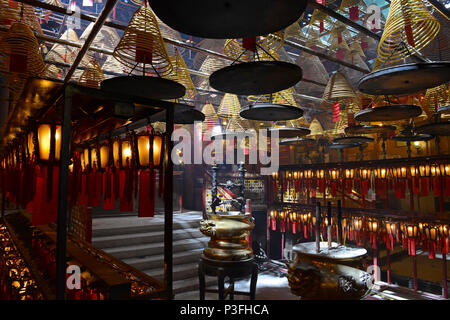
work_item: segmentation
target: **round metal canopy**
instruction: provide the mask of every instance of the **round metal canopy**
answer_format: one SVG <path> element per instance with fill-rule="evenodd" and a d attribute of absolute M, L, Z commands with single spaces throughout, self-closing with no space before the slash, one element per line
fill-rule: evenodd
<path fill-rule="evenodd" d="M 446 105 L 448 106 L 442 106 L 438 107 L 437 113 L 440 114 L 449 114 L 450 112 L 450 105 Z"/>
<path fill-rule="evenodd" d="M 372 142 L 374 141 L 374 139 L 369 137 L 361 136 L 349 136 L 347 137 L 335 138 L 333 141 L 333 143 L 344 144 L 360 144 Z"/>
<path fill-rule="evenodd" d="M 235 64 L 223 68 L 216 71 L 211 74 L 209 79 L 211 87 L 219 91 L 241 95 L 260 95 L 273 93 L 284 90 L 297 84 L 302 78 L 302 70 L 298 65 L 282 61 L 254 61 Z"/>
<path fill-rule="evenodd" d="M 263 35 L 283 29 L 297 21 L 305 10 L 307 1 L 305 0 L 285 0 L 281 1 L 275 0 L 192 0 L 185 1 L 172 0 L 149 0 L 150 7 L 161 20 L 173 29 L 186 34 L 206 38 L 224 39 L 231 38 L 242 38 Z"/>
<path fill-rule="evenodd" d="M 388 106 L 383 106 L 366 109 L 358 112 L 354 115 L 355 120 L 363 122 L 384 121 L 394 121 L 407 119 L 412 118 L 419 116 L 422 112 L 421 106 L 411 105 L 390 105 Z"/>
<path fill-rule="evenodd" d="M 286 138 L 290 138 L 301 137 L 310 134 L 310 130 L 306 128 L 296 127 L 277 127 L 273 128 L 269 128 L 269 135 L 273 134 L 272 133 L 272 132 L 277 131 L 279 136 L 279 138 L 283 139 Z"/>
<path fill-rule="evenodd" d="M 375 95 L 404 95 L 413 93 L 437 86 L 450 81 L 450 62 L 429 62 L 408 64 L 386 68 L 371 73 L 361 78 L 358 84 L 358 90 L 366 94 Z"/>
<path fill-rule="evenodd" d="M 437 136 L 450 136 L 450 121 L 445 121 L 447 122 L 440 122 L 432 123 L 420 126 L 415 128 L 416 133 L 425 134 Z"/>
<path fill-rule="evenodd" d="M 284 139 L 280 141 L 280 145 L 302 145 L 315 144 L 316 142 L 317 141 L 311 138 L 299 137 L 294 137 L 296 138 L 292 138 Z"/>
<path fill-rule="evenodd" d="M 263 103 L 258 104 L 254 104 L 245 106 L 241 108 L 240 113 L 241 117 L 249 120 L 270 121 L 292 120 L 300 118 L 303 114 L 303 110 L 297 107 L 288 105 L 279 104 Z"/>
<path fill-rule="evenodd" d="M 328 147 L 328 148 L 333 149 L 344 149 L 358 147 L 364 144 L 362 143 L 331 143 Z"/>
<path fill-rule="evenodd" d="M 433 136 L 428 134 L 416 134 L 418 135 L 413 135 L 395 136 L 390 139 L 397 141 L 411 142 L 414 141 L 427 141 L 433 138 Z"/>
<path fill-rule="evenodd" d="M 121 76 L 108 79 L 101 82 L 101 89 L 108 92 L 124 94 L 125 95 L 148 99 L 177 99 L 182 97 L 185 95 L 186 89 L 184 86 L 176 82 L 165 78 L 145 76 L 136 76 Z"/>
<path fill-rule="evenodd" d="M 180 112 L 175 112 L 174 117 L 174 123 L 177 124 L 192 124 L 197 121 L 203 122 L 205 118 L 205 116 L 201 111 L 194 109 L 190 109 L 192 110 L 187 110 Z"/>
<path fill-rule="evenodd" d="M 396 130 L 396 127 L 392 125 L 380 125 L 382 126 L 376 125 L 354 125 L 348 127 L 344 130 L 346 134 L 379 134 L 388 133 Z"/>

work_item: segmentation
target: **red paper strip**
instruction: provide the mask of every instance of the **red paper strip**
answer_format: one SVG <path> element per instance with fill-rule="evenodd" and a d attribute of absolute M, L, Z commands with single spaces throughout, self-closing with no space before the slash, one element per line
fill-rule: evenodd
<path fill-rule="evenodd" d="M 420 178 L 420 182 L 421 196 L 427 196 L 428 194 L 428 179 L 426 178 Z"/>
<path fill-rule="evenodd" d="M 154 191 L 156 187 L 155 184 L 155 179 L 153 169 L 152 172 L 148 171 L 141 171 L 139 179 L 139 198 L 138 217 L 154 217 L 155 199 L 155 193 Z"/>
<path fill-rule="evenodd" d="M 358 6 L 354 6 L 349 8 L 349 19 L 353 21 L 359 20 L 359 8 Z"/>
<path fill-rule="evenodd" d="M 406 24 L 405 27 L 405 32 L 408 44 L 412 46 L 413 47 L 415 47 L 415 45 L 413 33 L 412 28 L 410 24 Z"/>
<path fill-rule="evenodd" d="M 253 52 L 256 51 L 256 37 L 252 37 L 248 38 L 243 38 L 242 41 L 242 46 L 243 48 Z"/>
<path fill-rule="evenodd" d="M 135 61 L 139 63 L 152 64 L 152 50 L 151 50 L 153 42 L 153 39 L 151 34 L 143 33 L 141 32 L 136 34 L 136 42 Z M 141 45 L 145 43 L 145 47 Z"/>
<path fill-rule="evenodd" d="M 10 56 L 9 70 L 10 72 L 19 73 L 26 73 L 27 71 L 27 64 L 28 60 L 27 59 L 27 55 L 14 53 L 11 53 Z"/>

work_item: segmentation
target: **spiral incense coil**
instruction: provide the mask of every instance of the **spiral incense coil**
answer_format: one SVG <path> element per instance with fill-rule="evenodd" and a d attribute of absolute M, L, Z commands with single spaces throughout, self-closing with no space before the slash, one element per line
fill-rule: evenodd
<path fill-rule="evenodd" d="M 310 26 L 308 29 L 307 35 L 305 43 L 305 46 L 309 48 L 314 48 L 316 47 L 321 49 L 325 47 L 325 46 L 320 37 L 320 35 L 318 31 L 314 28 Z"/>
<path fill-rule="evenodd" d="M 204 39 L 196 44 L 196 48 L 197 47 L 204 49 L 207 51 L 212 51 L 220 53 L 223 53 L 224 43 L 225 45 L 225 39 Z M 192 62 L 192 67 L 196 70 L 200 70 L 208 58 L 212 58 L 221 62 L 225 65 L 223 60 L 201 52 L 196 52 Z M 211 72 L 215 71 L 220 68 L 216 68 L 218 69 L 213 69 L 213 71 L 209 71 L 204 69 L 203 72 L 211 73 Z"/>
<path fill-rule="evenodd" d="M 135 70 L 139 72 L 147 71 L 152 72 L 156 71 L 159 75 L 168 74 L 172 71 L 173 67 L 159 29 L 157 18 L 149 8 L 142 7 L 136 11 L 131 20 L 117 46 L 114 50 L 113 55 L 117 60 L 127 67 Z"/>
<path fill-rule="evenodd" d="M 330 130 L 330 134 L 333 135 L 338 135 L 343 134 L 345 133 L 345 129 L 348 125 L 348 115 L 346 110 L 341 110 L 339 119 L 335 124 L 334 128 Z"/>
<path fill-rule="evenodd" d="M 304 12 L 299 19 L 295 22 L 289 26 L 285 28 L 284 33 L 284 37 L 285 39 L 292 38 L 298 38 L 303 39 L 306 37 L 305 36 L 299 24 L 299 22 L 303 19 L 304 15 Z"/>
<path fill-rule="evenodd" d="M 315 118 L 314 118 L 309 127 L 310 132 L 309 136 L 320 136 L 324 134 L 324 131 L 322 126 L 319 121 Z"/>
<path fill-rule="evenodd" d="M 450 106 L 450 86 L 448 83 L 437 87 L 427 89 L 426 93 L 422 101 L 422 106 L 425 113 L 427 114 L 428 118 L 432 119 L 434 114 L 438 112 L 440 108 Z"/>
<path fill-rule="evenodd" d="M 5 63 L 0 63 L 0 73 L 13 73 L 36 77 L 42 76 L 45 70 L 45 65 L 40 52 L 39 44 L 31 28 L 23 23 L 15 22 L 1 40 L 0 45 L 0 62 L 4 61 Z M 14 71 L 10 69 L 14 67 Z"/>
<path fill-rule="evenodd" d="M 210 131 L 214 128 L 220 125 L 219 120 L 219 119 L 213 105 L 211 104 L 205 104 L 201 110 L 204 115 L 205 115 L 205 119 L 202 123 L 202 133 L 207 133 L 205 132 Z"/>
<path fill-rule="evenodd" d="M 342 0 L 341 4 L 340 5 L 339 10 L 342 11 L 345 9 L 359 5 L 361 2 L 361 0 Z"/>
<path fill-rule="evenodd" d="M 233 59 L 238 60 L 244 61 L 263 60 L 254 57 L 264 56 L 264 52 L 271 52 L 275 52 L 279 49 L 284 45 L 284 35 L 280 30 L 279 32 L 268 34 L 270 35 L 264 36 L 256 37 L 256 51 L 248 50 L 243 47 L 243 39 L 229 39 L 225 42 L 224 49 L 224 54 Z"/>
<path fill-rule="evenodd" d="M 295 91 L 292 87 L 282 91 L 274 93 L 275 94 L 268 94 L 257 96 L 251 95 L 247 97 L 248 101 L 255 103 L 268 103 L 270 102 L 276 104 L 282 104 L 294 106 L 297 106 L 294 95 Z"/>
<path fill-rule="evenodd" d="M 353 41 L 350 45 L 349 47 L 350 51 L 351 54 L 354 55 L 356 54 L 362 57 L 366 57 L 365 56 L 364 52 L 359 41 Z"/>
<path fill-rule="evenodd" d="M 312 25 L 316 23 L 320 23 L 321 21 L 326 22 L 329 24 L 332 24 L 332 21 L 328 14 L 317 9 L 314 9 L 314 10 L 310 19 L 309 24 L 310 25 Z"/>
<path fill-rule="evenodd" d="M 241 107 L 238 96 L 234 94 L 232 94 L 226 93 L 223 97 L 221 102 L 218 108 L 217 115 L 221 118 L 228 119 L 234 116 L 239 116 L 239 114 Z"/>
<path fill-rule="evenodd" d="M 330 36 L 331 40 L 333 38 L 343 37 L 341 38 L 344 39 L 348 40 L 352 38 L 352 36 L 348 29 L 346 25 L 338 21 L 336 21 L 333 26 L 330 32 Z"/>
<path fill-rule="evenodd" d="M 406 47 L 411 46 L 416 50 L 419 51 L 426 46 L 435 38 L 439 31 L 440 27 L 438 20 L 431 15 L 421 0 L 393 0 L 391 3 L 388 16 L 378 48 L 378 58 L 381 62 L 390 61 L 394 62 L 406 58 L 414 53 L 414 51 Z"/>
<path fill-rule="evenodd" d="M 0 0 L 0 22 L 4 25 L 10 25 L 15 22 L 21 22 L 30 27 L 31 29 L 39 34 L 42 34 L 42 30 L 33 8 L 31 5 L 19 3 L 19 2 L 7 0 Z"/>
<path fill-rule="evenodd" d="M 95 88 L 99 88 L 102 81 L 105 80 L 105 76 L 99 64 L 96 60 L 92 60 L 87 67 L 83 72 L 80 77 L 78 83 L 81 85 L 90 87 Z"/>
<path fill-rule="evenodd" d="M 193 83 L 188 69 L 184 60 L 178 52 L 176 52 L 176 55 L 170 58 L 173 68 L 171 73 L 165 76 L 165 77 L 169 79 L 177 82 L 183 85 L 186 89 L 186 93 L 184 97 L 188 99 L 192 98 L 196 95 L 197 91 Z"/>
<path fill-rule="evenodd" d="M 343 100 L 348 99 L 353 99 L 357 97 L 354 90 L 350 83 L 342 72 L 338 71 L 331 76 L 328 82 L 322 97 L 323 100 L 330 102 L 334 102 Z"/>

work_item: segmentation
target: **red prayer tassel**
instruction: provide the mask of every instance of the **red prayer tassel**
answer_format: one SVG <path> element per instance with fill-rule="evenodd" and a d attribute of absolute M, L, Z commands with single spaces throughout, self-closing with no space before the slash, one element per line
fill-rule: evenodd
<path fill-rule="evenodd" d="M 428 194 L 428 179 L 426 178 L 420 178 L 421 192 L 421 196 L 427 196 Z"/>
<path fill-rule="evenodd" d="M 435 241 L 429 241 L 428 244 L 428 253 L 429 253 L 428 255 L 429 259 L 435 259 L 436 257 L 436 245 Z"/>
<path fill-rule="evenodd" d="M 362 195 L 367 196 L 368 194 L 368 180 L 362 180 L 361 183 L 361 189 Z"/>
<path fill-rule="evenodd" d="M 286 224 L 284 220 L 281 220 L 280 223 L 280 232 L 284 232 L 283 233 L 286 231 Z"/>
<path fill-rule="evenodd" d="M 359 20 L 359 8 L 358 6 L 354 6 L 349 8 L 349 19 L 353 21 Z"/>
<path fill-rule="evenodd" d="M 433 182 L 434 182 L 433 188 L 434 192 L 435 197 L 436 196 L 440 196 L 441 194 L 440 177 L 435 177 Z"/>
<path fill-rule="evenodd" d="M 337 183 L 333 181 L 332 183 L 331 181 L 331 195 L 334 197 L 336 197 L 337 193 Z"/>
<path fill-rule="evenodd" d="M 413 33 L 412 28 L 410 24 L 406 24 L 405 27 L 405 32 L 408 44 L 412 46 L 413 47 L 415 47 L 415 45 Z"/>
<path fill-rule="evenodd" d="M 256 50 L 256 37 L 252 37 L 248 38 L 243 38 L 242 41 L 242 47 L 247 50 L 255 52 Z"/>
<path fill-rule="evenodd" d="M 111 168 L 107 168 L 103 175 L 103 187 L 104 185 L 103 192 L 103 209 L 109 209 L 111 210 L 115 208 L 115 199 L 113 181 L 113 174 L 111 170 Z"/>
<path fill-rule="evenodd" d="M 276 231 L 276 220 L 275 218 L 271 218 L 271 225 L 272 231 Z"/>
<path fill-rule="evenodd" d="M 408 255 L 416 255 L 415 244 L 415 239 L 413 238 L 407 238 Z"/>
<path fill-rule="evenodd" d="M 147 171 L 141 171 L 139 179 L 139 198 L 138 217 L 154 217 L 155 199 L 155 195 L 154 191 L 155 189 L 155 182 L 153 169 L 152 172 L 145 170 Z"/>

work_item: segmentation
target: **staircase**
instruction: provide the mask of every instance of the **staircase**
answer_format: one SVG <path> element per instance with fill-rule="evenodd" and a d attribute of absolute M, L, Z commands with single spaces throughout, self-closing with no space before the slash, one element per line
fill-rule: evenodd
<path fill-rule="evenodd" d="M 164 218 L 161 214 L 151 218 L 139 218 L 135 216 L 111 217 L 105 217 L 93 218 L 93 231 L 92 242 L 94 246 L 159 280 L 163 282 L 164 272 Z M 178 214 L 174 214 L 173 223 L 173 290 L 174 294 L 190 291 L 198 290 L 198 279 L 197 268 L 201 253 L 206 246 L 210 238 L 204 236 L 199 230 L 199 223 L 202 217 L 200 212 L 185 212 Z M 212 284 L 214 280 L 210 279 L 208 284 Z"/>

